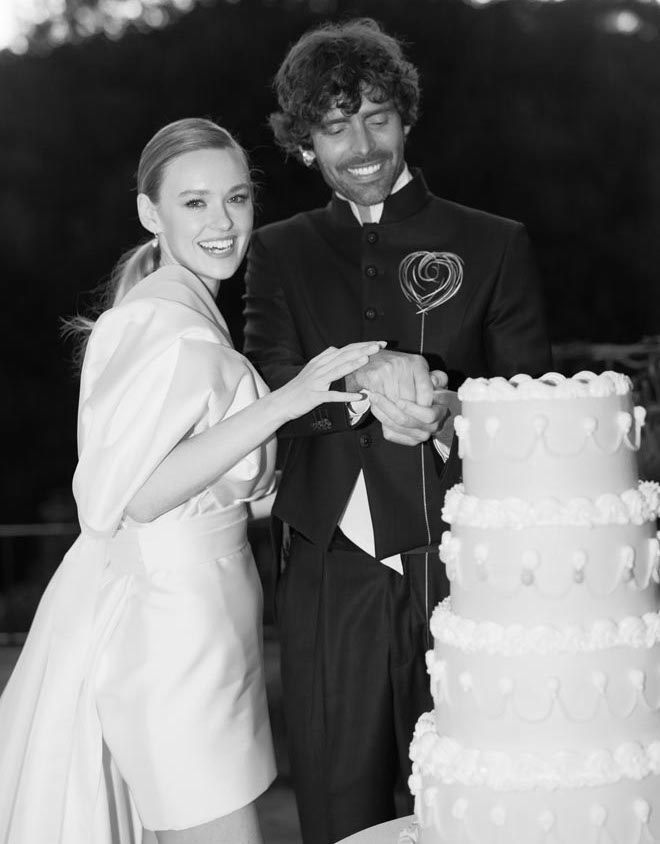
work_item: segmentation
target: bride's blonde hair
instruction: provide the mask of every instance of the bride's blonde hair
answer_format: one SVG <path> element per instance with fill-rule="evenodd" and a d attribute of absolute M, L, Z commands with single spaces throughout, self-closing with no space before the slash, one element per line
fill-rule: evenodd
<path fill-rule="evenodd" d="M 167 165 L 173 160 L 186 153 L 209 149 L 234 149 L 240 152 L 249 168 L 247 154 L 229 132 L 212 121 L 204 118 L 184 118 L 164 126 L 145 145 L 139 160 L 136 180 L 137 194 L 144 194 L 155 204 L 158 200 Z M 108 280 L 101 289 L 98 305 L 95 309 L 96 316 L 119 302 L 133 286 L 160 267 L 160 247 L 156 238 L 152 237 L 124 253 L 115 266 Z M 84 349 L 85 341 L 95 322 L 95 318 L 82 315 L 77 315 L 63 321 L 63 334 L 82 336 L 82 343 L 76 357 L 81 359 Z"/>

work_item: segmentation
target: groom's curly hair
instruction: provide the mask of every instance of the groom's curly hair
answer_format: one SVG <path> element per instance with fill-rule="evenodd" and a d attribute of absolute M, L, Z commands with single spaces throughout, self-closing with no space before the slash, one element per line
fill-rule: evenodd
<path fill-rule="evenodd" d="M 357 18 L 344 23 L 323 25 L 304 34 L 290 49 L 274 79 L 274 87 L 281 111 L 272 113 L 269 120 L 277 143 L 288 153 L 294 154 L 311 146 L 310 130 L 321 123 L 324 116 L 332 108 L 337 107 L 350 116 L 359 110 L 364 93 L 374 102 L 393 101 L 404 126 L 413 126 L 417 120 L 421 95 L 418 71 L 404 56 L 401 42 L 384 32 L 376 21 L 370 18 Z"/>

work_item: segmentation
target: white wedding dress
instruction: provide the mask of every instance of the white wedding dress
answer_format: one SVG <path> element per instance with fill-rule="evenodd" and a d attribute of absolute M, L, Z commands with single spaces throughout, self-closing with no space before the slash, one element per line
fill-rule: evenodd
<path fill-rule="evenodd" d="M 263 496 L 272 486 L 275 446 L 272 440 L 242 459 L 214 485 L 146 526 L 131 522 L 123 515 L 126 505 L 157 465 L 181 439 L 198 433 L 257 399 L 267 390 L 250 364 L 232 348 L 227 328 L 209 292 L 193 274 L 180 267 L 164 267 L 141 282 L 118 305 L 102 315 L 90 337 L 82 373 L 79 415 L 79 461 L 73 484 L 82 532 L 57 570 L 42 599 L 20 659 L 0 700 L 0 844 L 140 844 L 143 829 L 182 829 L 205 823 L 251 802 L 273 781 L 275 770 L 264 685 L 261 631 L 262 592 L 246 534 L 246 501 Z"/>

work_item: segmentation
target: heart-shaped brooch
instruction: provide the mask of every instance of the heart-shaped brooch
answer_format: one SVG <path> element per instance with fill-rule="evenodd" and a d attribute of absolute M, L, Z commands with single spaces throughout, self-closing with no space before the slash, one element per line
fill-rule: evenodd
<path fill-rule="evenodd" d="M 463 260 L 456 254 L 449 252 L 416 251 L 407 255 L 399 264 L 399 281 L 404 296 L 418 308 L 418 313 L 423 315 L 447 301 L 457 293 L 463 281 Z"/>

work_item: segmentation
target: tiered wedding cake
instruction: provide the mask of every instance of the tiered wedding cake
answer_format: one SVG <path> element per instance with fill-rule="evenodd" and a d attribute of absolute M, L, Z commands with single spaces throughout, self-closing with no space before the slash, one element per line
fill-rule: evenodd
<path fill-rule="evenodd" d="M 441 552 L 451 583 L 451 597 L 436 607 L 430 624 L 436 646 L 426 654 L 435 709 L 419 718 L 411 748 L 413 771 L 410 783 L 416 801 L 417 839 L 421 844 L 649 844 L 660 841 L 660 685 L 659 546 L 656 529 L 660 490 L 656 483 L 638 482 L 636 458 L 645 411 L 633 406 L 629 378 L 611 373 L 581 373 L 568 380 L 559 375 L 468 380 L 461 389 L 462 415 L 456 419 L 464 482 L 447 493 L 443 518 L 452 526 L 442 537 Z"/>

